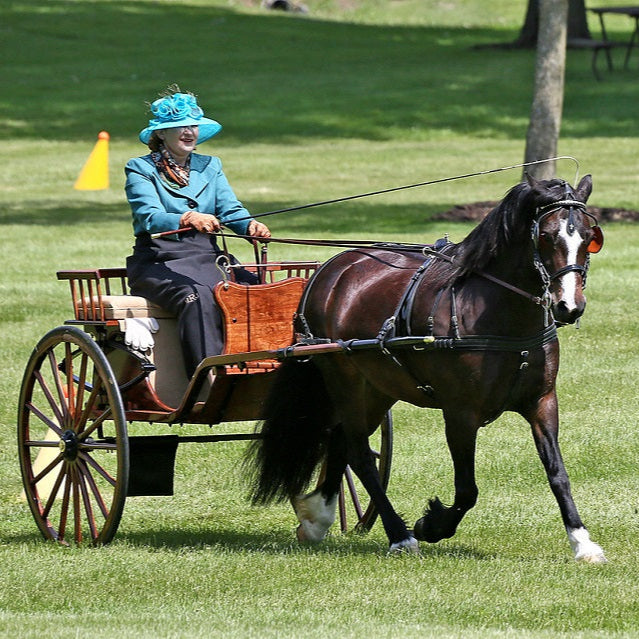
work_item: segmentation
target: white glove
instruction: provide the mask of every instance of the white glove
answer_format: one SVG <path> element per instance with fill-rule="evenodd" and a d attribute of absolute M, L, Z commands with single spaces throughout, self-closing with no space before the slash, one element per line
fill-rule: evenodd
<path fill-rule="evenodd" d="M 146 352 L 154 346 L 154 340 L 152 334 L 158 331 L 159 327 L 157 320 L 154 318 L 125 318 L 125 344 L 135 350 Z"/>

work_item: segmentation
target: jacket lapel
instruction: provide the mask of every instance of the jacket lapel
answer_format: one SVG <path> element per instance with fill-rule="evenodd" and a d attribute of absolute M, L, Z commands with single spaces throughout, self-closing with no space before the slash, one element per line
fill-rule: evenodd
<path fill-rule="evenodd" d="M 192 154 L 191 159 L 191 166 L 189 180 L 189 184 L 185 187 L 179 190 L 179 194 L 190 197 L 197 198 L 201 192 L 211 180 L 211 157 L 197 154 Z"/>

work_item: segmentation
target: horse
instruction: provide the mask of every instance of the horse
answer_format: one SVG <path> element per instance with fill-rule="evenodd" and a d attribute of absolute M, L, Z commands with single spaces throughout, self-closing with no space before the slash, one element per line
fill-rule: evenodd
<path fill-rule="evenodd" d="M 340 352 L 284 361 L 276 372 L 259 427 L 261 435 L 248 452 L 252 500 L 255 505 L 290 499 L 299 521 L 298 540 L 321 541 L 333 522 L 339 485 L 347 464 L 355 472 L 380 514 L 391 552 L 419 552 L 418 540 L 434 543 L 453 536 L 464 515 L 476 504 L 475 460 L 477 432 L 507 410 L 521 414 L 530 425 L 537 450 L 559 508 L 575 560 L 597 563 L 606 561 L 602 548 L 592 540 L 577 511 L 558 441 L 558 406 L 556 383 L 559 364 L 558 326 L 576 323 L 585 310 L 584 288 L 591 254 L 602 248 L 603 232 L 585 206 L 593 185 L 589 174 L 574 188 L 561 179 L 537 180 L 528 176 L 509 190 L 501 202 L 457 245 L 446 239 L 427 246 L 376 245 L 341 252 L 322 265 L 309 282 L 300 301 L 295 321 L 302 343 L 338 342 L 344 346 Z M 394 509 L 381 484 L 368 439 L 397 400 L 443 411 L 445 434 L 454 469 L 454 502 L 448 507 L 435 496 L 411 530 Z M 323 481 L 312 492 L 304 494 L 319 463 L 324 463 Z M 358 349 L 350 347 L 367 341 L 375 347 Z"/>

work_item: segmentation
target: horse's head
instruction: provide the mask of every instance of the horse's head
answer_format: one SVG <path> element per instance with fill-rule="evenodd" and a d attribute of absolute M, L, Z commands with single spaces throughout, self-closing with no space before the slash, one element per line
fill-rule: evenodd
<path fill-rule="evenodd" d="M 592 179 L 588 174 L 580 182 L 575 191 L 563 180 L 538 181 L 528 177 L 528 181 L 536 196 L 536 208 L 532 231 L 536 266 L 549 288 L 552 311 L 557 324 L 571 324 L 577 321 L 585 311 L 586 301 L 584 291 L 590 253 L 597 253 L 603 246 L 603 234 L 594 216 L 586 211 L 586 202 L 592 190 Z"/>

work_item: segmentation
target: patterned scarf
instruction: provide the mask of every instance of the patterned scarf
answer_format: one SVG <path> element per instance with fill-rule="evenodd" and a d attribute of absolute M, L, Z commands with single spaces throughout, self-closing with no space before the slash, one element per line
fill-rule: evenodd
<path fill-rule="evenodd" d="M 169 183 L 182 187 L 188 186 L 189 182 L 190 168 L 190 154 L 184 167 L 177 163 L 163 144 L 160 144 L 159 151 L 151 153 L 151 158 L 162 177 Z"/>

